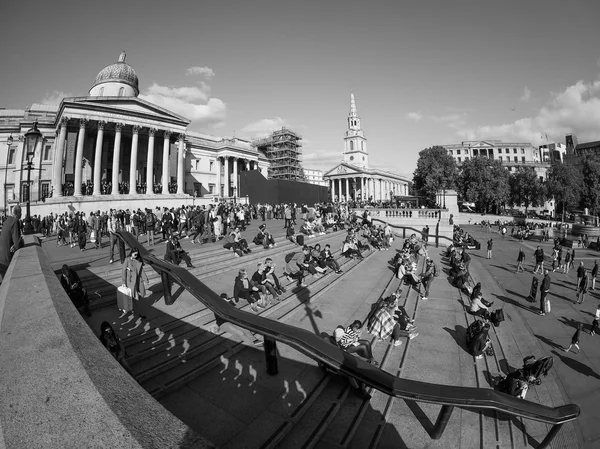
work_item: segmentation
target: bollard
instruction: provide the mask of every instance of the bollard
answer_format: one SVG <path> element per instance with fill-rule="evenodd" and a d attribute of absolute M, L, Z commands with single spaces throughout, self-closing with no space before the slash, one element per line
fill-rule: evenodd
<path fill-rule="evenodd" d="M 166 306 L 167 305 L 171 305 L 173 304 L 173 300 L 171 290 L 171 282 L 170 277 L 168 273 L 164 271 L 161 271 L 161 278 L 164 296 Z"/>
<path fill-rule="evenodd" d="M 436 240 L 435 238 L 436 248 L 440 247 L 439 246 L 439 220 L 438 223 L 436 225 Z"/>
<path fill-rule="evenodd" d="M 266 361 L 266 366 L 267 374 L 274 376 L 278 374 L 278 366 L 277 355 L 276 340 L 270 337 L 264 336 L 264 346 Z"/>

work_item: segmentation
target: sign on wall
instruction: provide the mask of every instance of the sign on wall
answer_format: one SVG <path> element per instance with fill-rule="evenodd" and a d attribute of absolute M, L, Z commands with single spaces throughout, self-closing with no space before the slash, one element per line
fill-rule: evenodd
<path fill-rule="evenodd" d="M 65 172 L 64 170 L 65 175 L 74 174 L 74 167 L 75 155 L 77 139 L 77 132 L 67 132 L 67 146 L 65 166 Z"/>

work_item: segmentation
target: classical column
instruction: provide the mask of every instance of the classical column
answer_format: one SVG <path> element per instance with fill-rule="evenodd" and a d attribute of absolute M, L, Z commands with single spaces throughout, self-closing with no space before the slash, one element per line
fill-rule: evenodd
<path fill-rule="evenodd" d="M 177 194 L 184 194 L 184 172 L 185 166 L 184 168 L 185 152 L 185 134 L 180 133 L 178 143 L 178 153 L 177 176 Z"/>
<path fill-rule="evenodd" d="M 154 193 L 153 187 L 154 183 L 153 175 L 154 171 L 154 149 L 156 128 L 149 128 L 149 138 L 148 145 L 147 162 L 146 185 L 146 193 Z"/>
<path fill-rule="evenodd" d="M 170 138 L 171 132 L 167 130 L 164 132 L 163 145 L 162 176 L 161 180 L 162 186 L 162 194 L 169 194 L 169 152 Z"/>
<path fill-rule="evenodd" d="M 333 203 L 335 200 L 336 193 L 335 190 L 335 179 L 331 178 L 330 177 L 331 189 L 331 199 Z"/>
<path fill-rule="evenodd" d="M 94 177 L 93 181 L 94 185 L 93 190 L 93 195 L 97 196 L 101 195 L 101 164 L 102 156 L 103 138 L 104 128 L 107 122 L 103 121 L 98 121 L 97 126 L 98 130 L 96 140 L 94 162 Z"/>
<path fill-rule="evenodd" d="M 345 178 L 346 190 L 346 201 L 349 201 L 350 199 L 350 185 L 349 178 L 347 177 Z"/>
<path fill-rule="evenodd" d="M 121 138 L 121 132 L 124 125 L 123 123 L 115 123 L 115 136 L 113 153 L 112 176 L 112 189 L 111 194 L 115 195 L 119 194 L 119 180 L 120 160 Z"/>
<path fill-rule="evenodd" d="M 235 157 L 233 157 L 233 180 L 234 192 L 234 196 L 239 196 L 238 187 L 238 163 L 239 159 Z"/>
<path fill-rule="evenodd" d="M 54 159 L 53 186 L 52 184 L 53 193 L 53 197 L 62 197 L 63 194 L 62 189 L 62 172 L 63 166 L 64 150 L 67 132 L 68 117 L 62 117 L 60 121 L 60 132 L 57 143 L 55 144 Z"/>
<path fill-rule="evenodd" d="M 245 170 L 248 171 L 250 170 L 250 161 L 247 159 L 244 160 L 245 166 Z"/>
<path fill-rule="evenodd" d="M 79 125 L 80 129 L 79 129 L 76 152 L 74 184 L 74 196 L 81 196 L 82 171 L 83 151 L 84 142 L 86 131 L 86 127 L 88 123 L 88 119 L 80 119 Z"/>
<path fill-rule="evenodd" d="M 366 179 L 365 177 L 361 177 L 361 199 L 364 201 L 366 197 Z"/>
<path fill-rule="evenodd" d="M 225 155 L 224 160 L 225 164 L 224 173 L 225 177 L 224 182 L 224 197 L 228 198 L 230 195 L 230 188 L 229 167 L 229 157 Z"/>
<path fill-rule="evenodd" d="M 133 129 L 132 143 L 129 172 L 129 194 L 137 194 L 137 157 L 138 150 L 139 132 L 142 127 L 134 124 Z"/>
<path fill-rule="evenodd" d="M 216 161 L 216 168 L 217 172 L 216 179 L 216 185 L 214 194 L 217 198 L 220 197 L 221 181 L 221 158 L 217 156 Z"/>

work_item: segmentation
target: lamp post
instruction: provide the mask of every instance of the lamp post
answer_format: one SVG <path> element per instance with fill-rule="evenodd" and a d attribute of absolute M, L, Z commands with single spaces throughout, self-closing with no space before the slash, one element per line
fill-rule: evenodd
<path fill-rule="evenodd" d="M 3 217 L 5 220 L 7 213 L 7 177 L 8 167 L 9 157 L 13 140 L 12 134 L 8 137 L 7 142 L 7 152 L 5 170 L 4 192 L 4 217 Z"/>
<path fill-rule="evenodd" d="M 27 169 L 28 173 L 27 180 L 27 195 L 26 214 L 23 234 L 27 235 L 35 233 L 31 221 L 30 203 L 31 201 L 31 181 L 30 179 L 34 156 L 36 147 L 42 136 L 42 133 L 37 129 L 37 121 L 33 123 L 33 127 L 24 134 L 27 162 Z"/>

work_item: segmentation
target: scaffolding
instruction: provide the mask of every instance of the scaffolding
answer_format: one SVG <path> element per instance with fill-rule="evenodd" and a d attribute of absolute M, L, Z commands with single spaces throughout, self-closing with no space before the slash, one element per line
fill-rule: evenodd
<path fill-rule="evenodd" d="M 302 161 L 301 136 L 298 134 L 286 128 L 282 128 L 281 130 L 275 131 L 269 136 L 265 138 L 256 140 L 252 142 L 252 146 L 265 154 L 270 164 L 268 171 L 268 178 L 273 179 L 298 180 L 304 180 Z"/>

